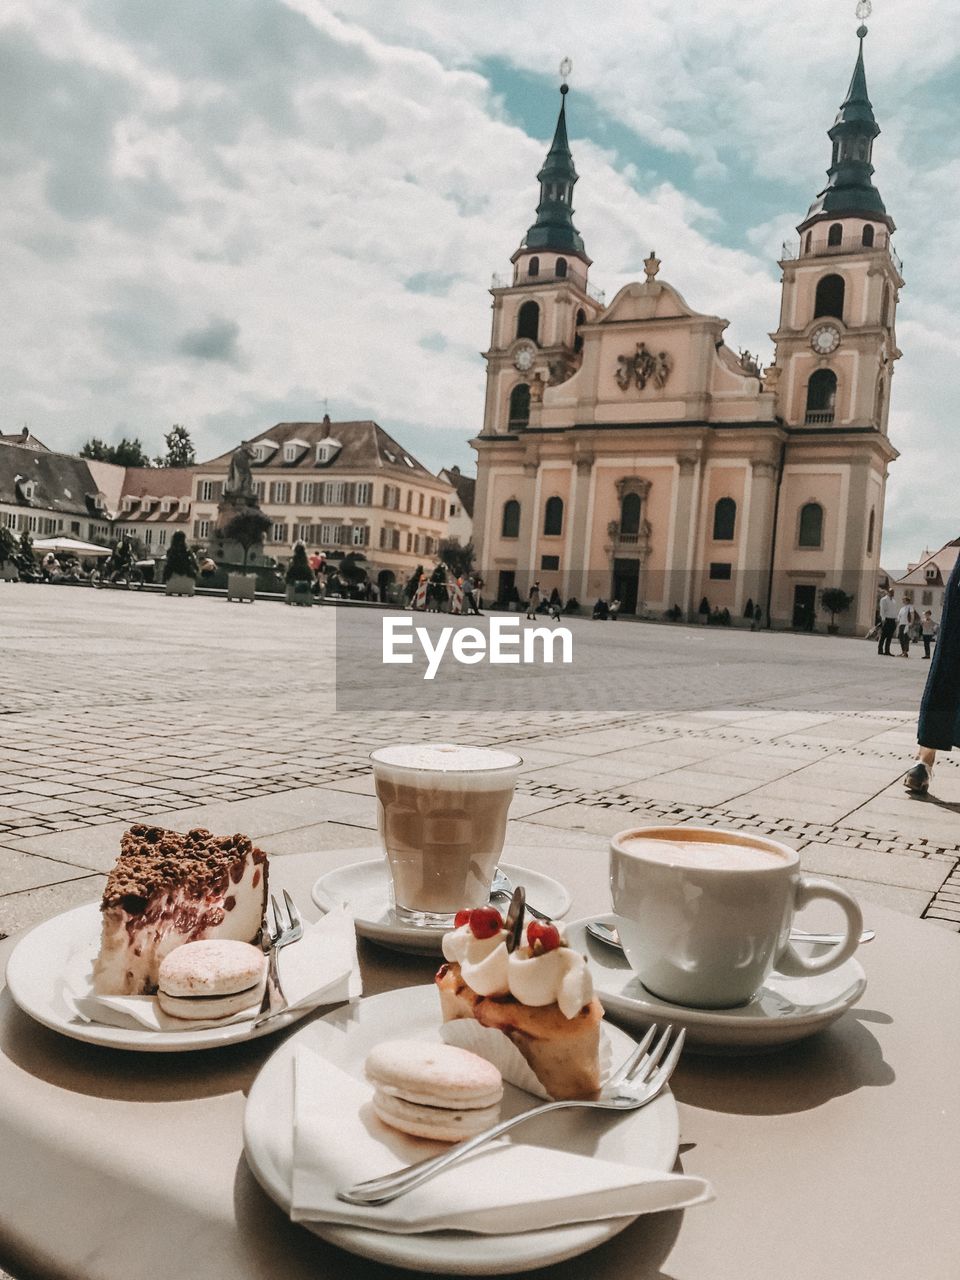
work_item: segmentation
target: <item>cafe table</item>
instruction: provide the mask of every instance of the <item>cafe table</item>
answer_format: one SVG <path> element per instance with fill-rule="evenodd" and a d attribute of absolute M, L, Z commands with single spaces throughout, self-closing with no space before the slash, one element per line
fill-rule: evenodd
<path fill-rule="evenodd" d="M 869 982 L 861 1002 L 827 1029 L 778 1052 L 734 1057 L 684 1056 L 671 1083 L 680 1114 L 680 1168 L 711 1180 L 716 1199 L 687 1211 L 644 1217 L 588 1255 L 549 1266 L 552 1280 L 741 1280 L 745 1277 L 784 1280 L 955 1280 L 960 1273 L 960 937 L 946 930 L 867 903 L 865 919 L 878 935 L 858 953 Z M 241 1135 L 245 1097 L 263 1063 L 288 1031 L 241 1045 L 193 1053 L 144 1054 L 97 1047 L 68 1039 L 33 1022 L 0 989 L 0 1264 L 20 1280 L 303 1280 L 321 1277 L 381 1278 L 411 1274 L 346 1254 L 292 1223 L 258 1187 L 244 1160 Z M 572 919 L 608 911 L 605 851 L 525 847 L 511 850 L 511 861 L 557 877 L 573 895 Z M 290 890 L 308 918 L 316 918 L 309 891 L 317 876 L 370 854 L 354 849 L 274 857 L 272 883 Z M 360 942 L 364 995 L 429 982 L 436 963 Z M 0 971 L 17 939 L 0 944 Z"/>

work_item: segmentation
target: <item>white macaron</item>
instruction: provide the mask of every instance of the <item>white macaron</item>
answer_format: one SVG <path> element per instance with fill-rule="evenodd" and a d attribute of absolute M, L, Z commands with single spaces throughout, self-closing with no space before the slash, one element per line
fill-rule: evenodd
<path fill-rule="evenodd" d="M 158 1002 L 162 1010 L 171 1016 L 189 1020 L 206 1020 L 230 1016 L 257 1003 L 261 995 L 266 974 L 267 962 L 264 953 L 249 943 L 225 939 L 207 939 L 184 944 L 168 954 L 161 963 L 158 981 Z"/>
<path fill-rule="evenodd" d="M 502 1077 L 496 1067 L 469 1051 L 450 1045 L 420 1041 L 392 1041 L 376 1046 L 368 1056 L 365 1065 L 366 1076 L 375 1086 L 373 1108 L 384 1123 L 409 1134 L 442 1141 L 455 1142 L 474 1135 L 496 1123 L 503 1093 Z"/>

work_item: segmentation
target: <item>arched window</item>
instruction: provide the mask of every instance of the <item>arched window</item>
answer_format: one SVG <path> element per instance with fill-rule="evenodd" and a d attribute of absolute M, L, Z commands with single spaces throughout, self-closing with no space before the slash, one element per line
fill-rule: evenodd
<path fill-rule="evenodd" d="M 539 269 L 540 265 L 538 256 L 534 256 L 530 258 L 528 265 L 528 277 L 537 277 L 539 274 Z"/>
<path fill-rule="evenodd" d="M 567 260 L 564 258 L 557 258 L 555 266 L 555 274 L 557 278 L 563 278 L 567 276 Z"/>
<path fill-rule="evenodd" d="M 806 422 L 821 423 L 833 422 L 835 413 L 837 386 L 837 375 L 830 369 L 818 369 L 810 377 L 807 389 Z"/>
<path fill-rule="evenodd" d="M 583 337 L 580 332 L 580 328 L 586 321 L 586 316 L 583 308 L 577 310 L 575 323 L 576 327 L 574 342 L 574 351 L 577 355 L 582 351 L 583 345 Z"/>
<path fill-rule="evenodd" d="M 502 517 L 501 536 L 505 538 L 518 538 L 520 526 L 520 504 L 516 499 L 511 499 L 504 504 Z"/>
<path fill-rule="evenodd" d="M 805 248 L 804 250 L 805 254 L 809 254 L 811 250 L 812 240 L 812 232 L 808 231 L 805 240 Z"/>
<path fill-rule="evenodd" d="M 620 532 L 621 538 L 625 535 L 631 535 L 635 536 L 639 534 L 641 510 L 641 499 L 638 493 L 628 493 L 622 498 L 621 507 Z"/>
<path fill-rule="evenodd" d="M 811 548 L 818 548 L 822 546 L 823 524 L 824 513 L 821 504 L 814 502 L 809 502 L 802 507 L 799 514 L 798 543 L 800 547 Z"/>
<path fill-rule="evenodd" d="M 866 550 L 867 555 L 872 554 L 873 550 L 875 527 L 875 509 L 871 509 L 869 517 L 868 526 Z"/>
<path fill-rule="evenodd" d="M 814 317 L 828 316 L 843 320 L 843 314 L 845 291 L 845 282 L 843 277 L 837 274 L 831 274 L 823 277 L 818 283 L 816 291 Z"/>
<path fill-rule="evenodd" d="M 523 427 L 529 423 L 530 411 L 530 386 L 526 383 L 520 383 L 513 387 L 510 397 L 508 421 L 509 427 Z"/>
<path fill-rule="evenodd" d="M 517 338 L 527 338 L 537 342 L 538 338 L 540 308 L 535 301 L 528 301 L 523 303 L 519 310 L 517 328 Z"/>
<path fill-rule="evenodd" d="M 875 228 L 872 224 L 868 224 L 863 227 L 862 236 L 862 243 L 864 247 L 873 247 L 875 240 Z"/>
<path fill-rule="evenodd" d="M 735 529 L 737 505 L 733 498 L 723 497 L 716 502 L 714 511 L 713 534 L 713 541 L 733 541 L 735 534 Z"/>
<path fill-rule="evenodd" d="M 552 496 L 545 502 L 543 532 L 547 536 L 558 536 L 562 533 L 564 500 L 557 496 Z"/>
<path fill-rule="evenodd" d="M 841 246 L 843 237 L 843 228 L 841 223 L 835 223 L 830 226 L 828 234 L 828 246 Z"/>

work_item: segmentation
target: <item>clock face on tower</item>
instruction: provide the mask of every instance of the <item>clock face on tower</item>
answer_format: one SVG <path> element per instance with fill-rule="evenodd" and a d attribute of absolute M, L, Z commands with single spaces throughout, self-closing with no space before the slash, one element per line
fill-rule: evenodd
<path fill-rule="evenodd" d="M 834 352 L 840 344 L 841 336 L 839 330 L 831 324 L 823 324 L 814 329 L 810 338 L 810 345 L 815 352 L 821 355 L 828 355 Z"/>
<path fill-rule="evenodd" d="M 532 367 L 534 360 L 534 349 L 529 346 L 522 346 L 515 352 L 514 359 L 514 364 L 517 369 L 522 372 L 526 372 Z"/>

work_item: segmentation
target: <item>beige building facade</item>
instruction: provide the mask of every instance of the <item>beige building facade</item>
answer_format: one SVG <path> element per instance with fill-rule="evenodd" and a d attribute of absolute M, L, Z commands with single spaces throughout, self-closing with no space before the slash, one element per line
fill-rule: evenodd
<path fill-rule="evenodd" d="M 597 598 L 621 600 L 622 612 L 700 614 L 703 602 L 739 621 L 761 609 L 765 624 L 809 628 L 830 621 L 819 599 L 824 588 L 840 587 L 854 598 L 840 629 L 854 631 L 873 623 L 887 465 L 898 455 L 887 437 L 892 371 L 898 356 L 894 324 L 902 276 L 890 239 L 894 226 L 872 181 L 872 145 L 879 130 L 867 95 L 861 30 L 860 49 L 850 87 L 829 136 L 833 144 L 829 181 L 798 228 L 799 240 L 781 259 L 782 299 L 773 364 L 764 371 L 748 352 L 735 354 L 725 339 L 726 319 L 696 311 L 667 279 L 654 252 L 644 263 L 644 279 L 622 288 L 608 306 L 589 281 L 590 260 L 572 220 L 572 193 L 577 177 L 567 140 L 564 97 L 553 143 L 541 173 L 537 219 L 514 256 L 512 277 L 494 283 L 484 427 L 477 439 L 478 473 L 474 521 L 479 563 L 491 595 L 525 594 L 532 582 L 588 606 Z"/>
<path fill-rule="evenodd" d="M 251 439 L 251 471 L 261 507 L 272 523 L 263 551 L 281 562 L 291 559 L 295 542 L 302 541 L 309 552 L 318 551 L 334 557 L 357 551 L 370 563 L 369 576 L 382 589 L 404 582 L 419 564 L 433 567 L 440 542 L 447 534 L 450 503 L 456 496 L 452 486 L 434 475 L 377 424 L 371 421 L 331 422 L 327 416 L 320 422 L 279 423 Z M 233 450 L 194 468 L 190 538 L 204 545 L 213 533 Z"/>

